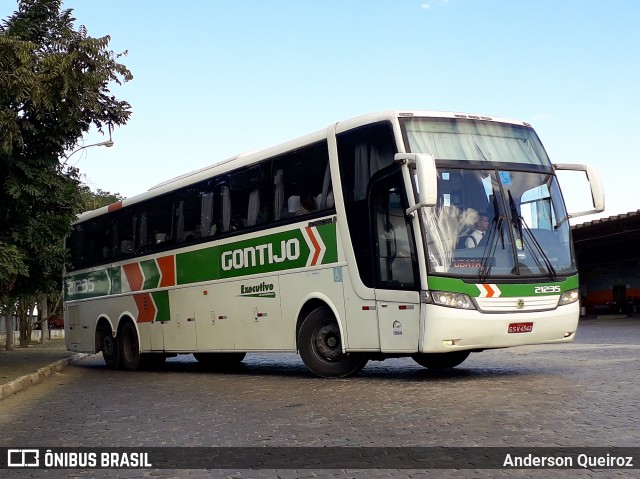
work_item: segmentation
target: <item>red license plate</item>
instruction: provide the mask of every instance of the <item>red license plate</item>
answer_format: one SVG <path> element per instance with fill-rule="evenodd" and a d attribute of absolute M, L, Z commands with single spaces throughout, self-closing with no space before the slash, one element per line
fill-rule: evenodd
<path fill-rule="evenodd" d="M 508 333 L 525 333 L 532 332 L 533 328 L 533 322 L 525 322 L 521 323 L 510 323 L 508 327 Z"/>

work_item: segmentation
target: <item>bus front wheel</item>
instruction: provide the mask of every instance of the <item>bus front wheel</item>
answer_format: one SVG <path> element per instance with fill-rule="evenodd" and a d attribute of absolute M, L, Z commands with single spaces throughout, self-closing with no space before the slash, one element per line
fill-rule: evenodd
<path fill-rule="evenodd" d="M 456 352 L 442 353 L 419 353 L 412 356 L 415 362 L 426 368 L 433 369 L 446 369 L 456 367 L 466 360 L 470 353 L 470 351 L 454 351 Z"/>
<path fill-rule="evenodd" d="M 331 310 L 326 307 L 320 307 L 312 311 L 304 320 L 298 335 L 298 347 L 301 358 L 309 370 L 318 376 L 327 378 L 346 377 L 354 374 L 361 370 L 367 363 L 367 356 L 363 353 L 343 353 L 339 326 Z"/>
<path fill-rule="evenodd" d="M 135 371 L 139 366 L 141 355 L 139 349 L 138 339 L 135 326 L 128 320 L 123 326 L 118 336 L 119 337 L 120 353 L 120 365 L 122 369 L 129 371 Z"/>

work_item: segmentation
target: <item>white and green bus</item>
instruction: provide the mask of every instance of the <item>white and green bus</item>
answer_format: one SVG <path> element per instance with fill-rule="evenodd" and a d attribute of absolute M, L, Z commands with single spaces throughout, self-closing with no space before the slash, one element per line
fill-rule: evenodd
<path fill-rule="evenodd" d="M 579 317 L 578 278 L 568 218 L 604 210 L 603 190 L 596 172 L 586 165 L 552 164 L 532 127 L 527 123 L 492 117 L 437 112 L 407 111 L 372 114 L 333 124 L 326 129 L 270 149 L 242 155 L 159 185 L 142 194 L 80 216 L 67 240 L 71 259 L 65 271 L 65 330 L 68 350 L 102 354 L 109 367 L 128 370 L 161 365 L 167 356 L 192 353 L 198 361 L 212 365 L 239 362 L 250 352 L 298 352 L 311 373 L 324 377 L 344 377 L 356 373 L 370 360 L 407 356 L 429 369 L 459 366 L 472 352 L 530 344 L 568 343 L 574 339 Z M 569 215 L 566 210 L 555 172 L 560 169 L 583 171 L 591 186 L 593 209 Z"/>

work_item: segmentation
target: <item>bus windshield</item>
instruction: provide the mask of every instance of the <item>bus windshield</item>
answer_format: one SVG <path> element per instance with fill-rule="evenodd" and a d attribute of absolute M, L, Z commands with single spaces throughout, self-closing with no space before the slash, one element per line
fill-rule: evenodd
<path fill-rule="evenodd" d="M 439 169 L 439 205 L 423 210 L 422 217 L 425 225 L 430 273 L 473 277 L 485 282 L 489 277 L 547 277 L 553 280 L 577 272 L 571 250 L 569 225 L 555 176 L 545 173 L 499 170 L 444 169 Z"/>
<path fill-rule="evenodd" d="M 423 228 L 430 274 L 473 278 L 482 282 L 492 278 L 545 277 L 551 280 L 576 273 L 570 238 L 570 229 L 560 191 L 549 160 L 533 128 L 511 124 L 463 119 L 406 118 L 401 120 L 407 151 L 429 153 L 435 157 L 438 171 L 438 201 L 436 206 L 422 209 Z"/>

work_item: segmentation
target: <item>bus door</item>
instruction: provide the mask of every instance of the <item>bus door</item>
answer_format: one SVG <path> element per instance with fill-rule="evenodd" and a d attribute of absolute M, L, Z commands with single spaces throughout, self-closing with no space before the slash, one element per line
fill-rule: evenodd
<path fill-rule="evenodd" d="M 415 352 L 418 348 L 420 310 L 419 291 L 419 278 L 411 223 L 405 214 L 407 206 L 400 172 L 397 170 L 374 181 L 371 188 L 370 197 L 372 248 L 374 259 L 376 307 L 378 318 L 381 352 Z"/>

